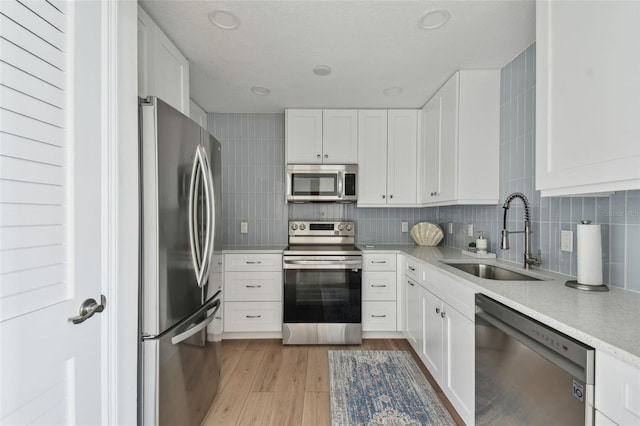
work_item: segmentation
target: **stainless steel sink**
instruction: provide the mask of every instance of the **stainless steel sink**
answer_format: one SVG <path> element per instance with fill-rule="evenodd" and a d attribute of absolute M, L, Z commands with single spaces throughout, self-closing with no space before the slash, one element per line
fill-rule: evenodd
<path fill-rule="evenodd" d="M 477 263 L 453 263 L 443 262 L 445 264 L 481 278 L 504 281 L 541 281 L 541 279 L 526 275 L 493 265 Z"/>

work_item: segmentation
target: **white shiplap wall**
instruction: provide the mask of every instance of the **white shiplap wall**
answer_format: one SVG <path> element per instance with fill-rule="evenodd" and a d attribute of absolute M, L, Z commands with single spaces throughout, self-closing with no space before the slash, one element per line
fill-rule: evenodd
<path fill-rule="evenodd" d="M 67 3 L 56 1 L 0 0 L 0 322 L 63 301 L 67 296 L 66 274 L 67 254 L 67 129 L 67 69 L 69 61 L 67 53 Z"/>

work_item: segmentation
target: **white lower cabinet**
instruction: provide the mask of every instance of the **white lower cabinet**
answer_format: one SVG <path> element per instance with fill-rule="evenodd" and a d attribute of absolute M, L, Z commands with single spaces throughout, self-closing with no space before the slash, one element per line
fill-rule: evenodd
<path fill-rule="evenodd" d="M 225 302 L 224 332 L 260 332 L 269 331 L 273 332 L 281 331 L 282 325 L 282 302 Z"/>
<path fill-rule="evenodd" d="M 405 324 L 405 330 L 406 338 L 418 354 L 424 353 L 424 316 L 423 307 L 425 303 L 423 301 L 423 296 L 426 291 L 415 281 L 403 275 L 403 284 L 405 287 L 405 313 L 406 317 Z"/>
<path fill-rule="evenodd" d="M 396 331 L 396 301 L 364 301 L 362 305 L 362 331 Z"/>
<path fill-rule="evenodd" d="M 396 296 L 397 292 L 396 277 L 396 253 L 370 252 L 364 251 L 363 256 L 362 283 L 362 330 L 369 332 L 388 332 L 397 330 L 397 309 Z"/>
<path fill-rule="evenodd" d="M 419 270 L 425 278 L 419 282 L 405 275 L 403 284 L 406 290 L 406 325 L 405 336 L 465 423 L 473 425 L 475 414 L 474 402 L 475 396 L 475 361 L 474 357 L 475 343 L 475 325 L 473 316 L 469 317 L 451 306 L 460 304 L 458 297 L 462 293 L 469 293 L 462 299 L 473 298 L 473 291 L 454 281 L 447 281 L 444 287 L 429 279 L 440 280 L 439 273 L 429 274 L 429 265 L 420 265 Z M 449 300 L 446 294 L 450 291 L 455 296 Z"/>
<path fill-rule="evenodd" d="M 600 351 L 596 351 L 595 380 L 595 395 L 596 425 L 618 424 L 623 425 L 640 425 L 640 369 L 630 365 Z"/>
<path fill-rule="evenodd" d="M 224 263 L 224 288 L 223 292 L 224 300 L 224 332 L 280 332 L 282 328 L 282 295 L 283 289 L 282 262 L 282 255 L 273 253 L 248 253 L 241 253 L 225 254 Z"/>

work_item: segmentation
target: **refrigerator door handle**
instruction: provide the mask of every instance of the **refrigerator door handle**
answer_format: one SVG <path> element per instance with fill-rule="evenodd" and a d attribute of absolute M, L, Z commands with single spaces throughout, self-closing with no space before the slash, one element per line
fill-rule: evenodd
<path fill-rule="evenodd" d="M 201 173 L 205 191 L 206 215 L 206 221 L 205 244 L 202 259 L 202 268 L 200 285 L 201 287 L 206 284 L 211 261 L 214 238 L 215 226 L 215 197 L 210 165 L 205 149 L 203 147 L 200 151 L 201 155 Z"/>
<path fill-rule="evenodd" d="M 176 345 L 194 335 L 202 330 L 208 326 L 214 319 L 216 314 L 219 309 L 220 305 L 220 299 L 216 298 L 202 307 L 195 315 L 199 313 L 214 309 L 210 314 L 208 314 L 204 320 L 190 327 L 176 335 L 171 338 L 171 343 Z"/>
<path fill-rule="evenodd" d="M 189 222 L 188 227 L 189 236 L 192 259 L 194 270 L 199 287 L 200 285 L 200 273 L 201 269 L 200 246 L 197 225 L 197 208 L 199 187 L 200 169 L 200 163 L 199 146 L 194 155 L 189 190 L 188 208 L 189 206 L 188 218 Z"/>

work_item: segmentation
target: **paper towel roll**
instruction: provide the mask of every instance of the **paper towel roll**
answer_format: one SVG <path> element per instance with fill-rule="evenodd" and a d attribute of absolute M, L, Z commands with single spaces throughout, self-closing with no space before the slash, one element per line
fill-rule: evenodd
<path fill-rule="evenodd" d="M 602 265 L 601 226 L 594 224 L 577 224 L 577 283 L 587 285 L 599 285 L 603 284 Z"/>

